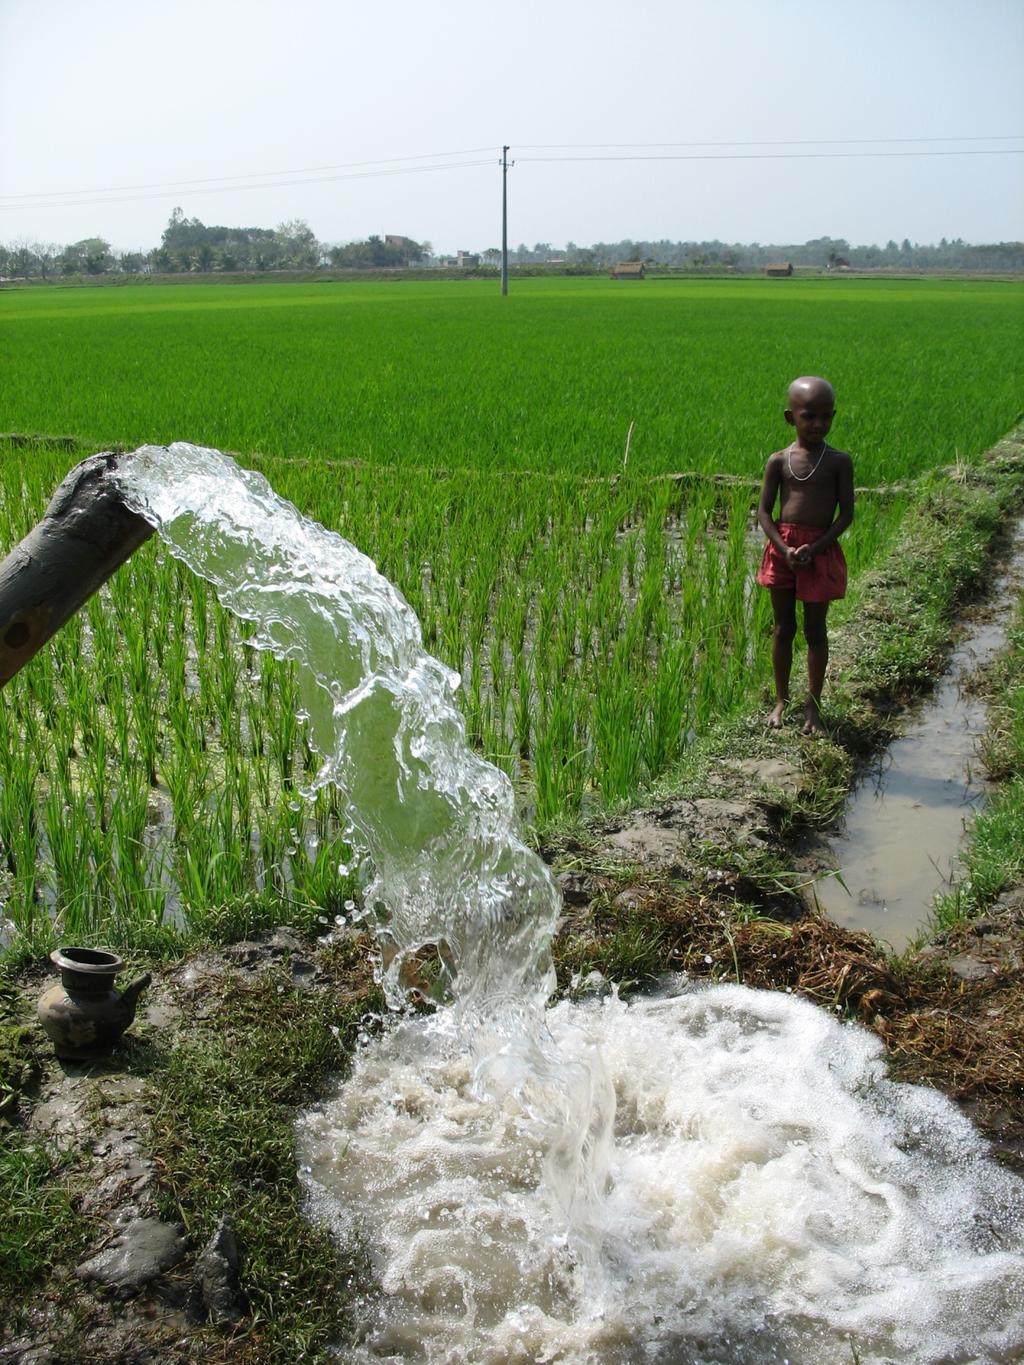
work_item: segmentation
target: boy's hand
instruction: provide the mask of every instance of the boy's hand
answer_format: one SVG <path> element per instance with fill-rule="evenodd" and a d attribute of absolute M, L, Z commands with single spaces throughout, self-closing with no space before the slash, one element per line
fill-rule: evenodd
<path fill-rule="evenodd" d="M 811 548 L 808 544 L 795 548 L 793 553 L 793 557 L 795 564 L 802 567 L 806 567 L 812 562 L 813 556 Z"/>

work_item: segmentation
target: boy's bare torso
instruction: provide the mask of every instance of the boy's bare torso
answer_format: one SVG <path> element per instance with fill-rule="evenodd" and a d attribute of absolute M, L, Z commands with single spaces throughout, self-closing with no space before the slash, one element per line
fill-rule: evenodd
<path fill-rule="evenodd" d="M 819 461 L 798 448 L 789 447 L 770 456 L 766 470 L 766 481 L 770 487 L 773 482 L 779 499 L 778 522 L 826 529 L 831 525 L 842 500 L 843 485 L 848 482 L 852 486 L 852 458 L 843 452 L 826 445 Z"/>

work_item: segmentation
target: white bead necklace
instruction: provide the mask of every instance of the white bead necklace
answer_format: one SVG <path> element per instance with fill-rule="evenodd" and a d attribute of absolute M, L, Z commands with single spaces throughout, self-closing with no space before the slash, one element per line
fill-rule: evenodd
<path fill-rule="evenodd" d="M 793 469 L 792 462 L 792 454 L 795 447 L 796 443 L 791 444 L 787 452 L 787 461 L 790 475 L 793 480 L 800 482 L 808 481 L 816 472 L 829 448 L 828 443 L 825 442 L 818 459 L 808 473 L 804 475 L 796 475 Z"/>

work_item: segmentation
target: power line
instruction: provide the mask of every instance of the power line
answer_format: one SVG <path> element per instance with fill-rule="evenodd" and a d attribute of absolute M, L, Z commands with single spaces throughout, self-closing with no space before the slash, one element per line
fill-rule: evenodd
<path fill-rule="evenodd" d="M 707 161 L 801 159 L 842 159 L 932 157 L 962 157 L 1024 154 L 1024 148 L 1005 148 L 1003 149 L 939 150 L 845 152 L 746 153 L 726 154 L 687 154 L 570 156 L 518 156 L 517 161 L 530 163 L 551 162 L 586 162 Z"/>
<path fill-rule="evenodd" d="M 322 176 L 326 179 L 358 177 L 334 173 L 357 172 L 366 167 L 399 167 L 394 173 L 413 173 L 422 168 L 404 163 L 426 161 L 443 163 L 426 169 L 447 169 L 444 158 L 474 156 L 492 151 L 489 146 L 436 153 L 232 175 L 79 190 L 44 191 L 0 196 L 0 206 L 11 209 L 19 207 L 18 201 L 61 200 L 53 207 L 131 202 L 151 191 L 210 192 L 197 187 L 212 186 L 216 192 L 238 189 L 255 189 L 324 182 L 318 180 L 296 179 L 283 180 L 279 177 Z M 796 139 L 715 141 L 542 144 L 519 144 L 523 151 L 582 151 L 606 148 L 616 151 L 620 149 L 829 146 L 867 146 L 1022 140 L 1023 134 L 849 139 Z M 520 157 L 530 161 L 557 160 L 716 159 L 692 157 L 608 157 Z M 911 151 L 889 155 L 925 155 L 1014 154 L 1016 148 L 973 151 L 934 153 Z M 822 153 L 817 155 L 852 156 L 884 155 L 884 153 Z M 807 156 L 811 154 L 781 152 L 770 154 L 777 158 Z M 93 196 L 129 194 L 127 199 L 89 198 Z M 483 162 L 458 162 L 452 168 L 489 163 Z M 242 183 L 261 180 L 274 182 L 266 185 Z M 31 207 L 50 207 L 43 202 L 32 202 Z M 732 159 L 753 159 L 743 153 Z"/>
<path fill-rule="evenodd" d="M 341 181 L 427 173 L 493 165 L 493 158 L 394 169 L 310 177 L 249 185 L 214 185 L 187 191 L 189 196 L 229 193 L 251 190 L 263 190 Z M 0 211 L 43 210 L 52 208 L 97 206 L 167 198 L 170 190 L 84 199 L 57 200 L 46 203 L 0 204 Z"/>
<path fill-rule="evenodd" d="M 84 190 L 69 190 L 0 196 L 0 203 L 15 200 L 57 198 L 68 200 L 81 196 L 155 190 L 183 190 L 191 192 L 190 187 L 207 185 L 224 186 L 235 181 L 269 179 L 273 177 L 318 174 L 326 172 L 341 172 L 376 166 L 397 166 L 405 162 L 436 161 L 441 162 L 443 158 L 474 155 L 492 151 L 488 146 L 440 153 L 353 162 L 307 168 L 251 173 L 136 185 L 115 186 Z M 274 186 L 242 185 L 238 188 L 261 188 Z M 408 171 L 418 171 L 421 167 L 409 166 Z M 301 180 L 281 183 L 309 183 Z M 446 162 L 436 168 L 444 169 Z"/>
<path fill-rule="evenodd" d="M 837 139 L 781 139 L 754 141 L 743 140 L 721 141 L 595 143 L 585 144 L 518 144 L 522 150 L 579 150 L 600 148 L 724 147 L 813 146 L 836 146 L 949 142 L 975 142 L 1021 140 L 1024 134 L 986 135 L 920 137 Z"/>

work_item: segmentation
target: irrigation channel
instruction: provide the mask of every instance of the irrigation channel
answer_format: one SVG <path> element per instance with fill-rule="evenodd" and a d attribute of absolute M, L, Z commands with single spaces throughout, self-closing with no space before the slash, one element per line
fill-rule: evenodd
<path fill-rule="evenodd" d="M 820 907 L 843 928 L 867 931 L 900 952 L 921 935 L 937 892 L 955 876 L 966 822 L 985 797 L 976 745 L 985 731 L 985 703 L 966 686 L 972 673 L 992 662 L 1006 643 L 1006 624 L 1024 579 L 1024 523 L 1014 528 L 1009 565 L 995 582 L 984 610 L 966 631 L 933 695 L 916 711 L 903 735 L 891 746 L 850 796 L 839 837 L 832 841 L 829 856 L 843 879 L 825 878 L 814 889 Z"/>
<path fill-rule="evenodd" d="M 424 653 L 416 616 L 362 554 L 279 499 L 265 481 L 216 452 L 182 445 L 137 451 L 118 476 L 128 502 L 156 525 L 172 552 L 211 582 L 227 607 L 256 624 L 256 645 L 297 662 L 309 734 L 323 762 L 313 784 L 337 783 L 348 801 L 354 837 L 370 855 L 364 914 L 383 936 L 384 982 L 396 1014 L 392 1027 L 364 1047 L 335 1097 L 297 1119 L 311 1214 L 368 1248 L 379 1286 L 366 1294 L 363 1344 L 344 1359 L 450 1362 L 774 1362 L 1017 1361 L 1024 1346 L 1024 1182 L 993 1164 L 970 1124 L 937 1092 L 889 1082 L 875 1038 L 804 1001 L 736 986 L 688 989 L 628 1006 L 616 999 L 548 1006 L 553 980 L 548 949 L 560 909 L 553 879 L 519 834 L 509 779 L 470 751 L 454 696 L 458 679 Z M 402 1013 L 401 962 L 424 944 L 437 944 L 451 1002 L 427 1016 Z"/>

